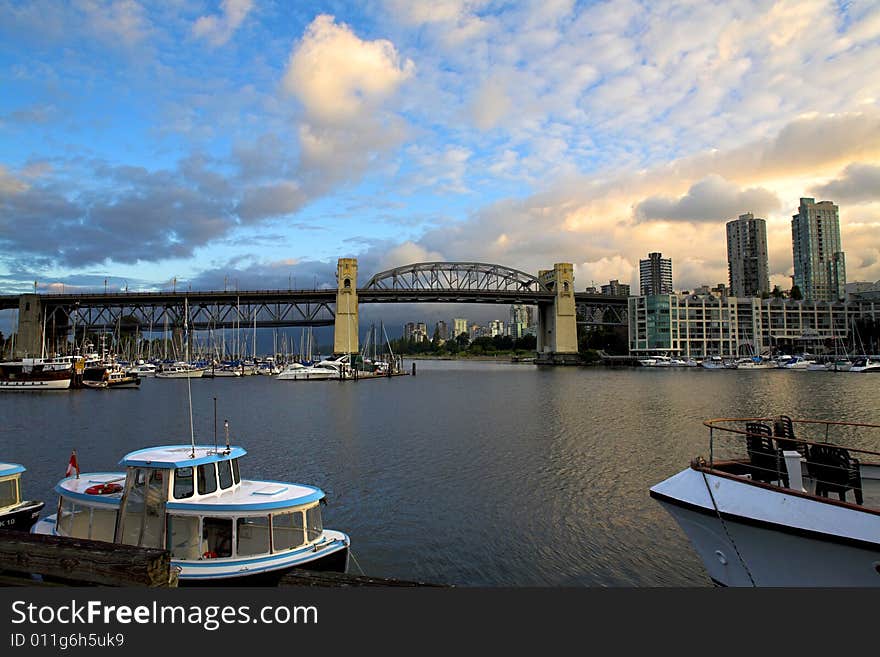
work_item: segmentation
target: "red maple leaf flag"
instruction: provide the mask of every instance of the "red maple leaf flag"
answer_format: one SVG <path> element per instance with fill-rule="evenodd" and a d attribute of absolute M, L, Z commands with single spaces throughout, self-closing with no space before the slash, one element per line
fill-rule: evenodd
<path fill-rule="evenodd" d="M 66 472 L 66 476 L 70 477 L 75 470 L 76 473 L 76 478 L 79 478 L 80 471 L 75 450 L 72 451 Z"/>

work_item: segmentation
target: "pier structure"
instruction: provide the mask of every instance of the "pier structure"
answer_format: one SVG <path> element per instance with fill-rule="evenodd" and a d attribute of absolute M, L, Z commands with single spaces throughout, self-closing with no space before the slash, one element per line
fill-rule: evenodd
<path fill-rule="evenodd" d="M 334 353 L 358 353 L 358 324 L 360 303 L 456 303 L 533 305 L 538 307 L 538 361 L 562 365 L 577 361 L 577 325 L 627 325 L 627 298 L 575 292 L 573 264 L 557 262 L 552 269 L 542 270 L 537 276 L 497 264 L 466 262 L 424 262 L 397 267 L 376 274 L 358 288 L 358 264 L 355 258 L 340 258 L 337 264 L 337 286 L 304 290 L 182 291 L 0 295 L 0 309 L 18 310 L 18 327 L 14 357 L 33 356 L 56 351 L 58 343 L 66 343 L 69 331 L 142 333 L 179 332 L 184 325 L 193 331 L 245 328 L 334 326 Z"/>

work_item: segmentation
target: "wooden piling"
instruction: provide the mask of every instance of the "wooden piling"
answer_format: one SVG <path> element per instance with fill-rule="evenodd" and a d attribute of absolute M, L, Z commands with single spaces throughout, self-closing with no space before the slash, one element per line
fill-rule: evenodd
<path fill-rule="evenodd" d="M 37 586 L 41 585 L 171 587 L 177 587 L 177 571 L 171 567 L 170 554 L 167 550 L 147 548 L 96 541 L 4 530 L 0 535 L 0 583 L 8 585 Z"/>

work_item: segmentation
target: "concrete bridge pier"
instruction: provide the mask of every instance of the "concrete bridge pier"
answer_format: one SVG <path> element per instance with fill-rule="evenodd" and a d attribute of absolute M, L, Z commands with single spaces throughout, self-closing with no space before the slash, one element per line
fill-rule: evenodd
<path fill-rule="evenodd" d="M 538 304 L 537 347 L 536 362 L 547 364 L 578 364 L 580 360 L 578 352 L 576 313 L 573 266 L 571 263 L 556 263 L 553 270 L 540 270 L 538 277 L 555 295 L 552 303 Z"/>
<path fill-rule="evenodd" d="M 13 358 L 38 357 L 42 354 L 43 334 L 42 323 L 43 319 L 42 304 L 40 296 L 36 294 L 24 294 L 19 297 L 18 328 L 14 348 Z"/>
<path fill-rule="evenodd" d="M 346 354 L 359 354 L 358 332 L 358 323 L 357 264 L 357 258 L 339 258 L 337 266 L 337 287 L 334 329 L 334 354 L 338 356 Z"/>

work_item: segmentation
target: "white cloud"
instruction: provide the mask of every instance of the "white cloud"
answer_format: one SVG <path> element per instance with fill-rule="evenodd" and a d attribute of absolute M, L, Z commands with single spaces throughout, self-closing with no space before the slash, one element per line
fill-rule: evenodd
<path fill-rule="evenodd" d="M 363 41 L 346 24 L 337 24 L 333 16 L 319 15 L 309 26 L 304 37 L 291 54 L 282 82 L 284 90 L 296 96 L 304 106 L 310 121 L 325 125 L 352 122 L 377 109 L 396 92 L 400 85 L 414 73 L 415 65 L 411 60 L 401 58 L 390 41 L 382 39 L 371 41 Z"/>
<path fill-rule="evenodd" d="M 253 8 L 253 0 L 223 0 L 221 7 L 222 15 L 209 15 L 199 17 L 194 24 L 192 30 L 195 37 L 207 40 L 212 46 L 219 46 L 227 43 L 235 32 L 240 26 Z"/>
<path fill-rule="evenodd" d="M 679 198 L 671 198 L 667 196 L 653 196 L 644 200 L 636 206 L 635 213 L 637 219 L 646 221 L 655 220 L 714 222 L 731 219 L 746 212 L 752 212 L 757 216 L 764 216 L 768 212 L 776 210 L 782 205 L 775 194 L 763 188 L 751 188 L 742 190 L 719 175 L 713 174 L 693 184 L 686 194 Z"/>

